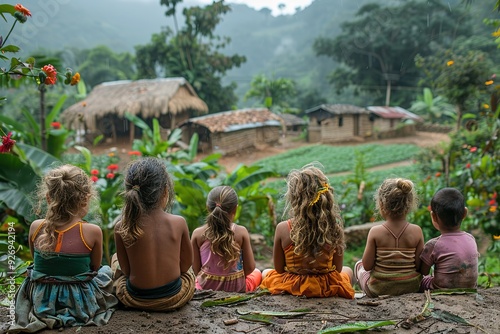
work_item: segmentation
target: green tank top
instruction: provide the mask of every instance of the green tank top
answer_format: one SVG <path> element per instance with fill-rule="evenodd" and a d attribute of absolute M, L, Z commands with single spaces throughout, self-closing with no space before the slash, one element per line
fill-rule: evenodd
<path fill-rule="evenodd" d="M 35 270 L 50 276 L 74 276 L 90 271 L 90 254 L 78 254 L 56 253 L 42 253 L 35 249 L 34 254 L 34 270 Z"/>

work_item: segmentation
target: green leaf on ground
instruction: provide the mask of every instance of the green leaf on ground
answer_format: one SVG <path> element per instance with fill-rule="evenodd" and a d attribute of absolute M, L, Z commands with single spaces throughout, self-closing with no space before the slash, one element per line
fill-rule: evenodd
<path fill-rule="evenodd" d="M 218 299 L 206 301 L 201 304 L 201 308 L 202 307 L 223 306 L 241 303 L 249 300 L 253 298 L 255 296 L 249 295 L 236 295 L 238 296 L 234 296 Z"/>
<path fill-rule="evenodd" d="M 317 334 L 324 334 L 343 333 L 360 331 L 367 330 L 384 326 L 393 325 L 397 322 L 390 320 L 384 320 L 382 321 L 364 321 L 349 323 L 333 327 L 327 328 L 318 332 Z"/>

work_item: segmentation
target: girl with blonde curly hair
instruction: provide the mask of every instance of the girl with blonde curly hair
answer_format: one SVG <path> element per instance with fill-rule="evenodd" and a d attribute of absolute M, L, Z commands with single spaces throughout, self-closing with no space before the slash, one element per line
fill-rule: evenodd
<path fill-rule="evenodd" d="M 417 207 L 418 200 L 413 182 L 407 179 L 399 178 L 389 178 L 382 183 L 375 194 L 376 209 L 385 221 L 380 225 L 373 226 L 369 231 L 366 245 L 362 260 L 356 263 L 354 272 L 360 286 L 368 297 L 376 297 L 382 295 L 400 295 L 406 293 L 418 292 L 421 280 L 420 268 L 421 264 L 420 255 L 423 249 L 424 243 L 423 233 L 420 227 L 407 221 L 407 215 Z"/>
<path fill-rule="evenodd" d="M 234 189 L 228 186 L 218 186 L 211 190 L 208 196 L 206 204 L 208 212 L 206 219 L 206 224 L 194 230 L 191 239 L 194 255 L 193 268 L 197 278 L 197 289 L 209 289 L 230 292 L 250 292 L 255 290 L 261 282 L 261 271 L 255 268 L 255 262 L 248 232 L 246 228 L 234 223 L 238 205 L 238 197 Z"/>
<path fill-rule="evenodd" d="M 81 169 L 72 165 L 63 165 L 49 171 L 39 185 L 37 215 L 46 212 L 43 219 L 36 220 L 30 225 L 29 236 L 29 247 L 34 260 L 34 265 L 28 269 L 28 275 L 22 284 L 16 296 L 16 323 L 10 327 L 9 332 L 28 331 L 74 326 L 95 325 L 105 325 L 109 320 L 118 301 L 113 294 L 112 273 L 109 266 L 101 266 L 102 254 L 102 232 L 99 226 L 85 222 L 83 218 L 87 214 L 92 199 L 96 197 L 96 192 L 88 175 Z"/>
<path fill-rule="evenodd" d="M 287 177 L 286 208 L 290 218 L 278 224 L 275 232 L 273 258 L 274 262 L 274 269 L 268 269 L 263 272 L 263 281 L 260 288 L 266 288 L 273 294 L 287 293 L 298 296 L 317 297 L 326 297 L 337 296 L 350 299 L 354 298 L 354 291 L 352 287 L 352 269 L 343 266 L 343 254 L 345 247 L 343 223 L 338 206 L 335 202 L 333 190 L 321 169 L 311 164 L 306 166 L 299 170 L 292 170 Z"/>

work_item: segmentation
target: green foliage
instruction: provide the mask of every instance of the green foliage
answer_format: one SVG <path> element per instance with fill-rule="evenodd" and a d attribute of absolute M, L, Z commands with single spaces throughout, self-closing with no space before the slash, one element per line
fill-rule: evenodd
<path fill-rule="evenodd" d="M 134 79 L 136 75 L 135 70 L 135 60 L 133 55 L 127 52 L 120 53 L 116 53 L 107 46 L 101 45 L 88 49 L 74 52 L 76 53 L 75 58 L 81 61 L 78 70 L 89 86 L 93 87 L 101 83 L 109 81 Z"/>
<path fill-rule="evenodd" d="M 425 74 L 427 79 L 422 81 L 438 91 L 438 93 L 446 97 L 448 101 L 456 106 L 456 128 L 460 130 L 463 114 L 467 109 L 467 104 L 472 100 L 477 101 L 483 93 L 483 98 L 492 75 L 491 65 L 486 54 L 478 51 L 469 51 L 466 55 L 455 54 L 449 50 L 425 57 L 418 55 L 416 58 L 416 64 Z"/>
<path fill-rule="evenodd" d="M 257 161 L 255 164 L 261 165 L 280 174 L 279 175 L 286 176 L 292 168 L 299 168 L 313 161 L 319 161 L 325 168 L 325 173 L 334 173 L 353 170 L 356 164 L 356 151 L 364 155 L 364 165 L 367 168 L 379 165 L 411 159 L 420 149 L 416 145 L 402 144 L 387 145 L 369 144 L 364 144 L 353 147 L 347 146 L 313 145 L 305 146 L 295 150 L 290 150 L 284 153 L 268 158 Z"/>
<path fill-rule="evenodd" d="M 423 118 L 432 123 L 444 122 L 448 119 L 449 121 L 449 115 L 455 112 L 453 105 L 449 104 L 442 96 L 438 96 L 434 97 L 431 90 L 427 87 L 423 89 L 423 95 L 418 97 L 416 101 L 411 104 L 410 111 L 422 116 Z"/>
<path fill-rule="evenodd" d="M 296 94 L 295 83 L 290 79 L 282 78 L 270 79 L 262 74 L 254 77 L 251 82 L 251 88 L 245 95 L 245 99 L 254 98 L 263 106 L 270 108 L 274 106 L 286 107 L 290 107 L 288 101 Z"/>
<path fill-rule="evenodd" d="M 317 56 L 328 56 L 343 65 L 335 69 L 330 80 L 339 92 L 350 85 L 355 85 L 357 89 L 365 91 L 372 95 L 376 103 L 384 103 L 383 98 L 390 82 L 401 87 L 414 87 L 418 77 L 418 71 L 413 61 L 416 49 L 423 56 L 431 55 L 434 42 L 445 47 L 459 35 L 470 36 L 469 27 L 469 22 L 463 20 L 463 11 L 457 8 L 451 11 L 448 6 L 437 1 L 406 1 L 400 6 L 384 6 L 368 4 L 360 8 L 355 19 L 342 24 L 342 33 L 333 39 L 328 37 L 320 37 L 315 40 L 313 47 Z M 402 105 L 408 103 L 413 97 L 404 90 L 394 90 L 392 99 L 399 101 Z"/>
<path fill-rule="evenodd" d="M 230 110 L 237 100 L 234 94 L 235 84 L 233 83 L 223 87 L 222 78 L 226 72 L 234 67 L 238 67 L 246 61 L 245 57 L 236 54 L 228 56 L 220 52 L 230 42 L 229 38 L 224 38 L 214 35 L 215 29 L 221 20 L 223 15 L 230 11 L 230 7 L 222 1 L 216 1 L 204 7 L 195 6 L 184 8 L 185 26 L 179 29 L 176 22 L 176 33 L 168 28 L 157 34 L 152 35 L 151 43 L 136 47 L 136 53 L 142 55 L 137 60 L 138 77 L 143 78 L 152 78 L 164 76 L 184 77 L 195 89 L 202 100 L 206 102 L 211 112 Z M 182 1 L 168 1 L 164 0 L 160 2 L 168 7 L 166 15 L 171 16 L 176 20 L 176 5 Z"/>

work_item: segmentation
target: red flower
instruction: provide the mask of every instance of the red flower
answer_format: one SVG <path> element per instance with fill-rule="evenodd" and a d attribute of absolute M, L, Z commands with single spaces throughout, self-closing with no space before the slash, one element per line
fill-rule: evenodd
<path fill-rule="evenodd" d="M 26 8 L 20 4 L 16 4 L 14 7 L 15 10 L 21 13 L 25 16 L 32 16 L 30 11 Z"/>
<path fill-rule="evenodd" d="M 489 201 L 489 205 L 492 206 L 494 206 L 496 204 L 496 200 L 494 199 L 493 199 Z"/>
<path fill-rule="evenodd" d="M 477 151 L 477 147 L 471 147 L 470 150 L 471 153 L 473 153 Z"/>
<path fill-rule="evenodd" d="M 0 153 L 9 153 L 14 145 L 16 141 L 12 139 L 11 140 L 12 132 L 9 132 L 6 136 L 2 136 L 2 145 L 0 145 Z"/>
<path fill-rule="evenodd" d="M 51 65 L 50 64 L 42 67 L 42 71 L 46 74 L 46 77 L 44 83 L 48 85 L 53 85 L 56 83 L 57 79 L 57 72 L 53 65 Z"/>
<path fill-rule="evenodd" d="M 116 176 L 115 175 L 114 173 L 108 173 L 106 176 L 106 178 L 111 179 L 112 179 Z"/>
<path fill-rule="evenodd" d="M 111 164 L 106 168 L 112 172 L 115 171 L 117 171 L 119 167 L 117 164 Z"/>
<path fill-rule="evenodd" d="M 441 172 L 437 172 L 435 175 L 435 177 L 440 177 L 441 176 Z"/>
<path fill-rule="evenodd" d="M 496 199 L 497 197 L 497 192 L 495 191 L 492 196 L 493 199 Z"/>
<path fill-rule="evenodd" d="M 97 182 L 98 181 L 98 177 L 94 175 L 93 174 L 90 178 L 93 182 Z"/>
<path fill-rule="evenodd" d="M 136 155 L 134 156 L 140 156 L 143 154 L 139 151 L 130 151 L 129 150 L 128 155 L 132 156 Z"/>
<path fill-rule="evenodd" d="M 54 129 L 59 129 L 61 128 L 61 124 L 58 122 L 52 122 L 51 125 Z"/>
<path fill-rule="evenodd" d="M 98 174 L 99 176 L 99 171 L 96 169 L 92 169 L 91 171 L 91 175 L 97 176 Z"/>
<path fill-rule="evenodd" d="M 467 162 L 466 167 L 468 170 L 471 166 L 471 164 L 469 163 L 468 164 Z"/>

